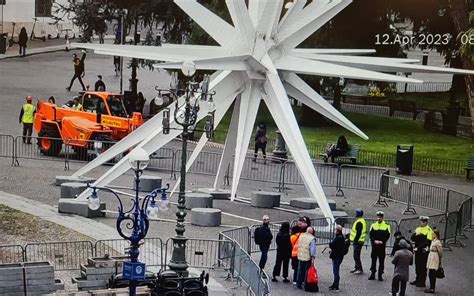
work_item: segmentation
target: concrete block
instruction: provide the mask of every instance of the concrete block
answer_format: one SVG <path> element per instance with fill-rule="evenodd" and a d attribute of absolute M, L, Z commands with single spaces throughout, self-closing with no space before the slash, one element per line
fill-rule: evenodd
<path fill-rule="evenodd" d="M 24 288 L 22 283 L 21 285 L 11 286 L 0 286 L 0 295 L 10 296 L 11 295 L 20 295 L 24 296 Z"/>
<path fill-rule="evenodd" d="M 57 186 L 61 186 L 61 184 L 66 183 L 72 183 L 70 182 L 77 183 L 82 183 L 86 184 L 89 183 L 93 183 L 97 180 L 94 178 L 87 177 L 83 177 L 63 176 L 56 176 L 55 185 Z"/>
<path fill-rule="evenodd" d="M 26 286 L 26 289 L 27 295 L 42 295 L 56 291 L 55 290 L 54 279 L 53 282 L 49 283 L 49 284 Z"/>
<path fill-rule="evenodd" d="M 212 208 L 213 206 L 213 200 L 211 195 L 210 194 L 198 193 L 186 193 L 186 209 L 190 210 L 194 208 Z"/>
<path fill-rule="evenodd" d="M 0 282 L 0 287 L 10 287 L 23 286 L 24 282 L 23 279 L 14 279 L 16 280 L 7 281 L 9 280 L 1 281 Z"/>
<path fill-rule="evenodd" d="M 281 193 L 275 192 L 259 191 L 255 191 L 252 193 L 251 202 L 251 206 L 255 207 L 264 208 L 268 208 L 279 207 L 280 203 Z"/>
<path fill-rule="evenodd" d="M 140 191 L 146 192 L 150 192 L 158 188 L 162 188 L 162 178 L 157 176 L 146 175 L 142 175 L 141 177 L 140 175 L 140 182 L 139 187 L 140 185 Z M 134 179 L 133 181 L 133 186 L 134 190 L 136 188 Z"/>
<path fill-rule="evenodd" d="M 311 198 L 294 198 L 290 200 L 290 206 L 305 209 L 314 209 L 318 207 L 318 205 L 315 199 Z"/>
<path fill-rule="evenodd" d="M 77 284 L 77 288 L 80 290 L 86 289 L 97 288 L 106 288 L 107 284 L 107 281 L 105 280 L 89 280 L 81 278 L 72 278 L 72 283 L 73 283 Z"/>
<path fill-rule="evenodd" d="M 60 186 L 60 198 L 75 198 L 84 191 L 87 187 L 88 186 L 84 183 L 62 183 Z"/>
<path fill-rule="evenodd" d="M 55 275 L 40 279 L 26 279 L 25 281 L 27 286 L 45 285 L 52 285 L 50 284 L 54 283 L 54 276 Z"/>
<path fill-rule="evenodd" d="M 59 278 L 57 278 L 54 280 L 54 284 L 55 290 L 63 290 L 65 289 L 65 285 L 63 281 Z"/>
<path fill-rule="evenodd" d="M 300 210 L 298 213 L 299 216 L 306 216 L 310 218 L 310 219 L 323 218 L 325 217 L 321 209 L 318 208 L 314 209 Z"/>
<path fill-rule="evenodd" d="M 105 215 L 102 211 L 106 209 L 106 204 L 102 202 L 99 209 L 95 211 L 88 208 L 87 200 L 81 200 L 81 201 L 74 199 L 59 199 L 58 208 L 58 212 L 61 213 L 74 214 L 85 217 L 90 218 L 101 217 L 105 217 Z"/>
<path fill-rule="evenodd" d="M 101 280 L 107 280 L 111 278 L 112 276 L 116 274 L 116 272 L 111 273 L 95 274 L 88 274 L 84 271 L 81 271 L 81 278 L 89 280 L 96 280 L 94 281 Z"/>
<path fill-rule="evenodd" d="M 217 209 L 203 208 L 193 208 L 191 211 L 191 222 L 193 225 L 202 226 L 206 226 L 210 227 L 215 226 L 220 226 L 221 222 L 221 210 Z"/>
<path fill-rule="evenodd" d="M 48 274 L 48 273 L 52 275 L 54 274 L 54 268 L 51 263 L 47 261 L 42 261 L 44 262 L 29 262 L 23 263 L 25 270 L 25 274 L 27 277 L 30 275 L 39 273 Z"/>
<path fill-rule="evenodd" d="M 97 268 L 92 266 L 86 266 L 82 264 L 81 263 L 80 270 L 83 271 L 87 276 L 94 275 L 111 274 L 115 274 L 117 271 L 118 270 L 114 267 L 101 267 Z M 119 269 L 118 269 L 119 271 L 121 270 Z"/>
<path fill-rule="evenodd" d="M 111 257 L 107 259 L 106 259 L 99 257 L 88 258 L 88 264 L 91 266 L 98 268 L 106 267 L 121 268 L 125 259 L 130 258 L 125 256 L 123 257 Z"/>
<path fill-rule="evenodd" d="M 16 273 L 14 274 L 4 274 L 0 275 L 0 286 L 2 286 L 2 284 L 1 283 L 5 281 L 23 281 L 23 274 L 21 273 Z"/>
<path fill-rule="evenodd" d="M 23 265 L 18 263 L 11 263 L 7 264 L 0 264 L 0 276 L 3 275 L 19 274 L 23 274 Z"/>
<path fill-rule="evenodd" d="M 211 195 L 212 199 L 215 200 L 229 200 L 231 195 L 231 191 L 230 190 L 226 190 L 220 189 L 215 190 L 211 188 L 199 188 L 197 191 L 201 193 L 203 193 Z"/>

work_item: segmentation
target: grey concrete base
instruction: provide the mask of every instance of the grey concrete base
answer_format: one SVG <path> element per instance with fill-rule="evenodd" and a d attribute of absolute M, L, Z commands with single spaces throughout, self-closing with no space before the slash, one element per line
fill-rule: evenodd
<path fill-rule="evenodd" d="M 290 206 L 305 209 L 314 209 L 318 207 L 318 205 L 315 199 L 311 198 L 295 198 L 290 200 Z"/>
<path fill-rule="evenodd" d="M 79 201 L 75 199 L 60 199 L 58 205 L 58 212 L 61 213 L 74 214 L 85 217 L 89 218 L 100 217 L 105 217 L 105 215 L 102 211 L 106 209 L 106 204 L 102 202 L 99 209 L 95 211 L 89 209 L 87 201 L 82 201 L 84 200 Z"/>
<path fill-rule="evenodd" d="M 191 211 L 191 222 L 193 225 L 200 226 L 205 226 L 209 227 L 216 226 L 220 226 L 221 222 L 221 210 L 217 209 L 203 208 L 193 208 Z"/>
<path fill-rule="evenodd" d="M 212 208 L 213 206 L 213 200 L 211 195 L 210 194 L 200 193 L 196 193 L 192 192 L 194 193 L 187 193 L 185 194 L 186 198 L 186 209 L 191 210 L 189 209 L 198 208 Z"/>
<path fill-rule="evenodd" d="M 259 191 L 255 191 L 252 193 L 251 202 L 251 206 L 255 207 L 264 208 L 268 208 L 279 207 L 280 203 L 281 193 L 275 192 Z"/>
<path fill-rule="evenodd" d="M 298 213 L 299 216 L 306 216 L 310 218 L 311 219 L 323 218 L 325 217 L 321 209 L 319 208 L 315 208 L 317 209 L 310 209 L 300 210 Z"/>
<path fill-rule="evenodd" d="M 157 176 L 146 175 L 142 175 L 141 177 L 140 175 L 140 191 L 145 192 L 150 192 L 158 188 L 162 188 L 162 178 Z M 133 181 L 133 187 L 135 190 L 135 181 Z"/>
<path fill-rule="evenodd" d="M 60 186 L 60 198 L 75 198 L 80 194 L 87 188 L 87 184 L 83 183 L 71 183 L 67 182 L 69 183 L 62 183 Z"/>
<path fill-rule="evenodd" d="M 92 183 L 96 181 L 96 179 L 94 178 L 86 177 L 82 177 L 64 176 L 56 176 L 55 184 L 56 186 L 60 186 L 64 183 L 83 183 L 87 184 L 88 183 Z"/>
<path fill-rule="evenodd" d="M 231 191 L 229 190 L 224 190 L 220 189 L 214 190 L 211 188 L 200 188 L 199 187 L 198 192 L 207 194 L 211 195 L 213 200 L 229 200 L 231 195 Z"/>

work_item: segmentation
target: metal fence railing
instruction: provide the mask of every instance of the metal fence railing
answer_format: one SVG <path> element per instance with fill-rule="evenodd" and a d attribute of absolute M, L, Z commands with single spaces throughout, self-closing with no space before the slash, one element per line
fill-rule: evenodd
<path fill-rule="evenodd" d="M 424 92 L 422 93 L 431 92 L 446 92 L 450 90 L 453 83 L 449 82 L 425 82 L 421 84 L 409 83 L 397 83 L 396 85 L 397 93 L 412 92 Z"/>
<path fill-rule="evenodd" d="M 27 244 L 24 249 L 25 251 L 24 256 L 25 262 L 49 261 L 53 265 L 55 270 L 75 270 L 79 268 L 80 264 L 86 264 L 88 259 L 93 256 L 94 252 L 92 242 L 88 241 L 71 241 L 67 242 L 59 242 L 33 243 Z"/>
<path fill-rule="evenodd" d="M 92 140 L 88 141 L 89 153 L 82 149 L 71 146 L 70 144 L 80 140 L 69 140 L 65 143 L 60 139 L 32 137 L 31 145 L 22 143 L 22 136 L 0 135 L 0 157 L 7 157 L 12 159 L 12 165 L 18 165 L 20 159 L 34 159 L 65 162 L 65 170 L 69 170 L 69 162 L 80 162 L 89 161 L 103 150 L 113 145 L 114 142 Z M 260 168 L 252 162 L 252 158 L 249 154 L 245 161 L 241 179 L 256 180 L 276 183 L 301 184 L 299 173 L 292 161 L 281 161 L 277 159 L 272 160 L 271 156 L 267 156 L 268 165 Z M 419 156 L 415 153 L 413 161 L 413 170 L 460 175 L 464 175 L 465 160 L 457 160 Z M 179 155 L 181 155 L 181 150 L 164 146 L 151 156 L 149 168 L 171 171 L 171 176 L 175 178 L 180 166 Z M 362 149 L 357 160 L 357 165 L 395 168 L 396 153 L 385 153 L 366 151 Z M 209 175 L 216 174 L 218 166 L 220 162 L 221 154 L 216 152 L 202 151 L 189 172 Z M 37 144 L 41 139 L 48 139 L 53 142 L 61 142 L 60 155 L 54 156 L 42 154 Z M 322 184 L 328 186 L 333 186 L 331 172 L 319 162 L 315 162 L 315 167 L 320 177 Z M 325 145 L 317 144 L 307 144 L 308 152 L 313 159 L 320 158 L 319 154 L 325 151 Z M 123 156 L 116 156 L 110 163 L 116 162 Z M 272 147 L 266 146 L 270 152 Z M 101 148 L 95 148 L 94 144 Z M 188 157 L 192 151 L 188 151 Z M 324 173 L 328 173 L 326 178 Z"/>
<path fill-rule="evenodd" d="M 4 246 L 0 246 L 0 264 L 14 263 L 18 262 L 22 262 L 25 260 L 24 257 L 24 250 L 23 246 L 19 245 L 2 245 Z"/>
<path fill-rule="evenodd" d="M 149 266 L 162 266 L 163 250 L 162 251 L 163 244 L 161 238 L 146 238 L 144 244 L 140 247 L 139 260 Z M 113 256 L 125 256 L 128 254 L 129 242 L 125 240 L 121 239 L 111 239 L 107 240 L 101 240 L 97 241 L 94 245 L 94 253 L 96 257 L 102 257 L 106 255 Z"/>

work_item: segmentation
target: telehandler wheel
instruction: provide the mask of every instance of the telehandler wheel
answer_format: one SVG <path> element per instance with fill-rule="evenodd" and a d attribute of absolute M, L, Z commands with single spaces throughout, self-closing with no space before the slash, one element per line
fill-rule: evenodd
<path fill-rule="evenodd" d="M 43 129 L 45 130 L 41 130 L 38 134 L 38 143 L 39 149 L 41 153 L 47 156 L 57 156 L 60 154 L 62 147 L 62 140 L 60 139 L 60 135 L 55 131 L 51 129 Z"/>

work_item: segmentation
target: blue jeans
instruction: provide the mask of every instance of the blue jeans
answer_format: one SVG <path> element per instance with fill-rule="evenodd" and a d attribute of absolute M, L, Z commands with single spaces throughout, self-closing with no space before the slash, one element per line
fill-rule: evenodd
<path fill-rule="evenodd" d="M 340 268 L 341 262 L 342 264 L 343 259 L 332 259 L 333 270 L 334 280 L 332 285 L 331 286 L 337 289 L 339 289 L 340 276 L 339 274 Z"/>
<path fill-rule="evenodd" d="M 305 283 L 306 283 L 307 272 L 311 264 L 311 260 L 309 261 L 299 261 L 297 279 L 297 283 L 296 285 L 298 289 L 302 289 L 302 284 Z"/>
<path fill-rule="evenodd" d="M 261 253 L 261 257 L 259 263 L 259 268 L 263 270 L 267 261 L 268 256 L 269 246 L 265 246 L 259 245 L 259 246 Z"/>

